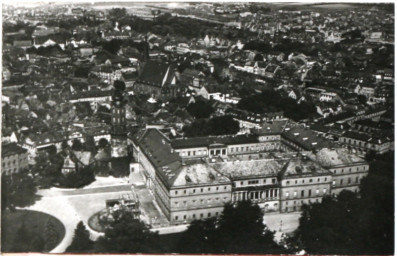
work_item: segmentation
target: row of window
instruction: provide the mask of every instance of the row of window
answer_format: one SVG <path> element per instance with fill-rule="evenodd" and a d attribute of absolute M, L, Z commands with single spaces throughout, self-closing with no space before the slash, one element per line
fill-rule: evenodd
<path fill-rule="evenodd" d="M 239 147 L 232 147 L 230 148 L 230 152 L 232 152 L 233 153 L 235 149 L 235 152 L 245 152 L 250 151 L 250 147 L 248 146 L 244 147 L 243 146 Z M 251 150 L 259 150 L 259 149 L 258 145 L 255 149 L 252 145 Z"/>
<path fill-rule="evenodd" d="M 231 147 L 230 149 L 230 153 L 247 152 L 257 150 L 265 150 L 265 147 L 263 146 L 260 148 L 259 146 L 255 147 L 252 146 L 251 148 L 247 146 L 245 147 Z M 202 156 L 207 155 L 207 151 L 205 150 L 192 150 L 194 151 L 181 152 L 181 156 Z M 215 150 L 210 150 L 210 155 L 226 155 L 226 149 L 213 149 Z M 272 144 L 272 145 L 269 146 L 269 145 L 266 146 L 266 150 L 272 150 L 276 148 L 276 146 Z"/>
<path fill-rule="evenodd" d="M 121 118 L 113 118 L 113 123 L 118 123 L 126 121 L 125 120 L 125 118 L 123 117 Z"/>
<path fill-rule="evenodd" d="M 205 214 L 204 213 L 200 213 L 199 218 L 205 218 Z M 211 216 L 212 218 L 212 214 L 210 212 L 206 214 L 206 217 L 210 218 Z M 186 220 L 187 219 L 187 215 L 182 215 L 184 216 L 181 216 L 183 220 Z M 175 220 L 179 220 L 179 216 L 177 214 L 174 218 Z M 192 218 L 195 219 L 196 219 L 196 214 L 192 214 Z M 219 214 L 219 212 L 215 212 L 215 216 L 218 216 Z"/>
<path fill-rule="evenodd" d="M 3 161 L 2 166 L 4 167 L 2 168 L 14 166 L 17 162 L 15 159 L 12 161 Z M 19 159 L 19 162 L 22 163 L 22 162 L 27 160 L 26 156 L 25 158 L 21 159 Z"/>
<path fill-rule="evenodd" d="M 298 204 L 299 206 L 299 201 L 294 201 L 292 202 L 294 206 Z M 316 198 L 315 201 L 316 203 L 320 202 L 320 199 Z M 300 202 L 302 206 L 304 204 L 304 200 L 302 200 Z M 289 203 L 287 200 L 285 203 L 286 206 L 290 205 L 289 204 Z M 313 202 L 309 199 L 308 202 L 311 203 Z M 286 210 L 287 210 L 288 207 L 286 207 Z"/>
<path fill-rule="evenodd" d="M 217 186 L 217 187 L 213 188 L 215 187 L 202 188 L 198 189 L 192 189 L 190 190 L 193 194 L 197 192 L 197 193 L 201 193 L 213 191 L 213 190 L 218 191 L 223 191 L 221 190 L 225 191 L 227 190 L 227 186 L 222 187 Z M 186 189 L 184 190 L 183 191 L 183 195 L 186 195 L 188 191 Z M 174 195 L 178 195 L 178 190 L 174 190 Z"/>
<path fill-rule="evenodd" d="M 218 203 L 220 202 L 220 198 L 218 197 L 214 199 L 214 200 L 210 198 L 206 200 L 207 199 L 193 200 L 191 201 L 193 205 L 197 205 L 195 204 L 200 203 L 200 205 L 211 204 L 212 200 L 214 201 L 212 202 Z M 179 207 L 180 203 L 181 202 L 174 202 L 175 207 Z M 185 208 L 187 205 L 188 201 L 183 201 L 183 204 L 180 205 L 183 205 Z M 223 201 L 225 202 L 227 201 L 227 197 L 223 197 Z"/>
<path fill-rule="evenodd" d="M 306 190 L 301 190 L 300 192 L 300 196 L 303 197 L 307 196 L 306 195 Z M 307 190 L 308 193 L 307 194 L 308 197 L 312 196 L 312 189 Z M 294 190 L 293 195 L 294 198 L 298 196 L 298 192 Z M 290 194 L 290 192 L 286 192 L 285 195 L 286 198 L 289 198 Z M 327 193 L 327 189 L 324 188 L 323 191 L 323 195 Z M 319 189 L 316 189 L 316 195 L 319 195 L 320 191 Z"/>
<path fill-rule="evenodd" d="M 352 184 L 352 180 L 349 176 L 349 178 L 347 178 L 347 184 Z M 339 185 L 344 185 L 344 179 L 340 179 L 339 181 Z M 355 179 L 355 183 L 358 184 L 359 182 L 360 177 L 356 177 Z M 333 181 L 333 185 L 336 185 L 336 181 Z"/>
<path fill-rule="evenodd" d="M 307 180 L 309 184 L 310 183 L 312 183 L 316 180 L 315 179 L 311 179 L 313 178 Z M 286 181 L 286 185 L 288 185 L 292 184 L 292 181 Z M 326 177 L 322 180 L 325 182 L 327 182 L 328 178 Z M 305 179 L 302 179 L 301 182 L 301 184 L 304 184 L 305 183 Z M 317 182 L 321 182 L 321 178 L 317 178 Z M 295 180 L 294 183 L 297 184 L 298 184 L 298 180 Z"/>
<path fill-rule="evenodd" d="M 346 169 L 346 172 L 351 173 L 352 173 L 353 170 L 354 172 L 354 168 L 350 168 Z M 361 167 L 357 167 L 355 168 L 357 172 L 361 170 Z M 341 168 L 343 169 L 340 169 L 340 173 L 345 173 L 345 169 Z M 366 166 L 362 166 L 362 171 L 365 171 L 366 170 Z M 334 172 L 335 175 L 337 172 L 336 168 L 333 172 Z"/>
<path fill-rule="evenodd" d="M 259 184 L 260 181 L 258 180 L 251 180 L 247 181 L 247 183 L 248 185 L 252 185 Z M 276 178 L 272 178 L 271 180 L 271 184 L 276 184 L 277 180 L 276 182 Z M 240 181 L 240 185 L 242 186 L 246 183 L 244 181 Z M 267 182 L 267 181 L 265 178 L 263 181 L 263 184 L 266 184 Z M 235 186 L 237 185 L 236 181 L 235 184 L 234 182 Z"/>

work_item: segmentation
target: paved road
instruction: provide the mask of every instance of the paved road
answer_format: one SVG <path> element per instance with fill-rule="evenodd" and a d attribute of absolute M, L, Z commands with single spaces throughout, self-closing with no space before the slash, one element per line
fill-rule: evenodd
<path fill-rule="evenodd" d="M 115 199 L 130 191 L 131 191 L 131 185 L 121 185 L 120 184 L 113 186 L 106 186 L 98 188 L 78 189 L 60 189 L 54 188 L 37 191 L 43 197 L 28 209 L 36 210 L 47 213 L 56 217 L 65 225 L 65 237 L 59 245 L 50 252 L 54 253 L 60 253 L 64 252 L 71 242 L 73 237 L 74 231 L 79 221 L 83 221 L 87 226 L 88 220 L 93 214 L 105 208 L 105 201 L 109 199 Z M 96 239 L 101 234 L 90 229 L 90 234 L 92 239 Z"/>

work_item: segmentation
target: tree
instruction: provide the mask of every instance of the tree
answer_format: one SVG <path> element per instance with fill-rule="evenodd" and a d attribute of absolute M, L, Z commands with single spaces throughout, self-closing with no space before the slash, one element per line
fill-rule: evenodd
<path fill-rule="evenodd" d="M 49 156 L 53 156 L 57 153 L 57 149 L 55 145 L 52 145 L 47 148 L 47 153 L 48 151 Z"/>
<path fill-rule="evenodd" d="M 109 143 L 107 139 L 105 138 L 101 138 L 98 143 L 98 147 L 102 149 L 108 146 Z"/>
<path fill-rule="evenodd" d="M 111 8 L 113 9 L 109 10 L 109 16 L 111 16 L 111 17 L 119 19 L 127 15 L 127 11 L 126 8 Z"/>
<path fill-rule="evenodd" d="M 83 145 L 80 140 L 76 138 L 76 139 L 73 140 L 71 149 L 75 151 L 79 151 L 83 150 Z"/>
<path fill-rule="evenodd" d="M 113 214 L 114 221 L 105 230 L 105 234 L 96 241 L 95 247 L 97 252 L 116 253 L 155 253 L 160 251 L 156 247 L 156 241 L 158 238 L 158 234 L 151 232 L 146 224 L 139 220 L 134 218 L 133 214 L 129 211 L 118 211 Z"/>
<path fill-rule="evenodd" d="M 65 141 L 62 141 L 61 147 L 63 151 L 64 150 L 67 149 L 69 146 L 67 140 L 63 140 Z"/>
<path fill-rule="evenodd" d="M 84 144 L 84 150 L 94 153 L 96 152 L 96 146 L 94 138 L 91 136 L 87 136 Z"/>
<path fill-rule="evenodd" d="M 194 103 L 192 103 L 187 106 L 187 110 L 189 113 L 191 115 L 197 119 L 202 118 L 208 118 L 214 111 L 213 107 L 211 106 L 210 102 L 202 100 L 199 100 Z"/>
<path fill-rule="evenodd" d="M 202 119 L 195 120 L 192 124 L 183 127 L 183 131 L 186 137 L 196 137 L 212 135 L 227 135 L 236 134 L 240 129 L 239 122 L 235 121 L 232 116 L 221 116 L 219 117 L 214 117 L 208 120 Z"/>
<path fill-rule="evenodd" d="M 72 172 L 65 175 L 60 176 L 58 180 L 59 184 L 61 187 L 74 188 L 80 188 L 93 182 L 95 179 L 94 169 L 90 166 L 86 166 L 84 167 L 79 167 L 76 172 Z"/>
<path fill-rule="evenodd" d="M 52 220 L 52 219 L 49 218 L 46 223 L 45 225 L 44 236 L 45 241 L 44 248 L 45 251 L 49 251 L 53 249 L 57 244 L 58 242 L 58 237 L 59 235 Z"/>
<path fill-rule="evenodd" d="M 117 90 L 124 91 L 126 87 L 125 83 L 124 82 L 120 80 L 115 80 L 117 81 L 114 81 L 113 87 Z"/>
<path fill-rule="evenodd" d="M 37 188 L 32 176 L 26 170 L 22 170 L 18 173 L 14 173 L 9 175 L 3 173 L 1 179 L 1 201 L 2 210 L 8 209 L 12 210 L 16 207 L 24 207 L 28 206 L 33 205 L 36 200 L 36 196 Z"/>
<path fill-rule="evenodd" d="M 187 231 L 185 231 L 177 246 L 178 248 L 178 253 L 188 253 L 192 254 L 209 253 L 216 253 L 216 246 L 214 243 L 216 240 L 217 231 L 216 228 L 216 218 L 212 218 L 204 220 L 196 220 L 191 223 Z"/>
<path fill-rule="evenodd" d="M 122 43 L 122 41 L 118 39 L 113 39 L 110 41 L 106 41 L 102 43 L 102 48 L 112 54 L 115 55 L 118 53 L 121 47 Z"/>
<path fill-rule="evenodd" d="M 310 254 L 392 254 L 394 250 L 394 181 L 394 162 L 390 161 L 393 157 L 382 159 L 378 156 L 375 156 L 375 160 L 370 164 L 369 174 L 361 181 L 359 197 L 351 191 L 342 191 L 337 198 L 326 197 L 319 203 L 305 206 L 299 221 L 299 226 L 292 238 L 291 243 L 293 247 L 303 249 Z"/>
<path fill-rule="evenodd" d="M 74 236 L 71 244 L 66 250 L 66 252 L 79 253 L 86 252 L 92 250 L 93 246 L 93 242 L 90 238 L 89 232 L 82 221 L 80 221 L 77 225 L 75 230 L 74 232 Z"/>
<path fill-rule="evenodd" d="M 43 187 L 47 188 L 53 185 L 58 179 L 61 175 L 61 170 L 63 162 L 62 158 L 57 154 L 56 156 L 49 158 L 48 154 L 44 152 L 37 154 L 35 160 L 35 164 L 32 169 L 32 173 L 35 181 L 39 187 Z"/>
<path fill-rule="evenodd" d="M 263 214 L 258 205 L 254 205 L 251 201 L 242 201 L 235 204 L 229 203 L 225 205 L 224 209 L 220 217 L 211 219 L 194 221 L 189 227 L 187 231 L 183 233 L 179 247 L 180 252 L 185 253 L 193 253 L 242 254 L 278 254 L 285 251 L 273 241 L 274 233 L 270 231 L 263 223 Z"/>

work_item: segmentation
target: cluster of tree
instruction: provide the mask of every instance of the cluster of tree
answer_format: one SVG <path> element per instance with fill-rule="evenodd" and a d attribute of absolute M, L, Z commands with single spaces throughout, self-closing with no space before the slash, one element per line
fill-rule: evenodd
<path fill-rule="evenodd" d="M 91 251 L 93 247 L 94 243 L 91 239 L 90 241 L 90 236 L 89 232 L 82 221 L 80 221 L 77 225 L 77 226 L 74 232 L 74 236 L 72 242 L 68 247 L 65 252 L 68 253 L 74 253 L 72 252 L 79 253 L 86 253 Z"/>
<path fill-rule="evenodd" d="M 109 11 L 108 15 L 109 13 L 110 18 L 114 18 L 119 19 L 127 15 L 127 11 L 126 8 L 113 8 Z"/>
<path fill-rule="evenodd" d="M 197 119 L 210 117 L 212 113 L 214 113 L 215 110 L 214 109 L 209 101 L 199 100 L 197 100 L 197 101 L 188 105 L 186 109 L 190 115 Z"/>
<path fill-rule="evenodd" d="M 89 239 L 89 234 L 83 223 L 79 223 L 76 229 L 72 244 L 68 247 L 67 252 L 79 253 L 84 252 L 119 253 L 164 253 L 168 252 L 179 253 L 200 254 L 204 253 L 219 254 L 277 254 L 288 252 L 274 242 L 274 232 L 271 232 L 263 223 L 263 214 L 259 206 L 253 204 L 249 201 L 244 201 L 236 204 L 226 204 L 223 213 L 218 217 L 214 217 L 204 220 L 197 220 L 192 222 L 187 231 L 183 232 L 173 246 L 166 245 L 162 243 L 162 237 L 155 233 L 150 231 L 147 225 L 139 220 L 135 219 L 131 213 L 127 211 L 114 212 L 114 221 L 105 231 L 104 235 L 94 242 Z"/>
<path fill-rule="evenodd" d="M 62 29 L 71 30 L 78 26 L 83 26 L 96 27 L 100 25 L 104 21 L 93 19 L 91 19 L 86 16 L 82 16 L 84 17 L 79 17 L 71 19 L 49 19 L 46 21 L 46 25 L 49 26 L 54 26 L 58 27 Z"/>
<path fill-rule="evenodd" d="M 258 94 L 247 96 L 241 99 L 237 105 L 241 109 L 260 114 L 276 112 L 283 111 L 285 116 L 292 119 L 296 121 L 301 120 L 307 118 L 316 113 L 315 105 L 309 103 L 303 102 L 298 105 L 296 101 L 290 98 L 283 97 L 278 93 L 272 90 L 268 90 Z"/>
<path fill-rule="evenodd" d="M 74 172 L 69 173 L 64 175 L 60 175 L 58 179 L 56 184 L 61 187 L 74 188 L 80 188 L 91 183 L 95 180 L 95 176 L 94 169 L 90 166 L 87 167 L 79 168 Z"/>
<path fill-rule="evenodd" d="M 314 204 L 304 208 L 298 229 L 289 242 L 292 249 L 303 249 L 310 254 L 393 254 L 394 250 L 394 172 L 393 156 L 391 153 L 389 158 L 382 157 L 374 160 L 370 165 L 369 175 L 361 181 L 359 196 L 349 191 L 342 191 L 337 198 L 328 197 L 323 199 L 322 203 Z"/>
<path fill-rule="evenodd" d="M 196 137 L 212 135 L 229 135 L 236 134 L 239 130 L 239 122 L 235 121 L 232 116 L 221 116 L 219 117 L 214 117 L 208 120 L 206 119 L 199 119 L 195 121 L 189 125 L 185 125 L 183 128 L 184 135 L 187 137 Z"/>
<path fill-rule="evenodd" d="M 181 36 L 187 38 L 201 37 L 206 35 L 210 31 L 214 30 L 217 26 L 217 24 L 201 20 L 192 19 L 180 17 L 173 16 L 169 13 L 165 13 L 160 15 L 157 14 L 153 15 L 154 19 L 152 20 L 145 20 L 138 17 L 130 16 L 125 16 L 118 21 L 121 26 L 128 25 L 132 28 L 131 29 L 140 33 L 145 33 L 150 32 L 164 36 L 170 35 L 171 36 Z M 220 29 L 216 31 L 222 32 L 222 30 Z"/>
<path fill-rule="evenodd" d="M 54 186 L 58 186 L 72 188 L 78 188 L 92 183 L 95 179 L 94 167 L 90 166 L 77 168 L 76 172 L 72 172 L 66 175 L 62 174 L 61 170 L 68 150 L 79 151 L 88 151 L 95 155 L 99 148 L 103 148 L 108 145 L 108 141 L 105 139 L 101 139 L 97 147 L 94 140 L 92 137 L 88 136 L 84 144 L 78 139 L 74 139 L 71 148 L 65 140 L 61 145 L 62 149 L 59 153 L 55 146 L 51 146 L 46 149 L 46 151 L 39 153 L 35 159 L 35 164 L 32 169 L 32 173 L 35 181 L 40 187 L 47 188 Z"/>
<path fill-rule="evenodd" d="M 66 252 L 75 253 L 89 252 L 112 253 L 160 253 L 162 249 L 157 246 L 158 234 L 150 231 L 148 226 L 138 219 L 135 219 L 132 213 L 128 211 L 117 211 L 113 213 L 114 222 L 105 229 L 104 235 L 98 238 L 95 242 L 90 239 L 88 231 L 82 222 L 77 225 L 71 245 L 66 250 Z"/>
<path fill-rule="evenodd" d="M 40 48 L 31 47 L 26 50 L 27 53 L 30 54 L 35 54 L 47 57 L 49 57 L 58 53 L 62 53 L 64 52 L 61 47 L 58 44 L 47 46 L 46 47 L 42 46 L 38 47 Z"/>
<path fill-rule="evenodd" d="M 38 197 L 36 194 L 37 190 L 36 184 L 33 177 L 28 170 L 22 170 L 17 173 L 7 174 L 3 173 L 1 176 L 1 207 L 2 211 L 8 209 L 13 210 L 17 207 L 24 207 L 28 206 L 33 205 Z"/>
<path fill-rule="evenodd" d="M 212 218 L 204 220 L 199 220 L 192 222 L 187 231 L 183 235 L 178 246 L 178 252 L 183 253 L 193 253 L 198 254 L 202 253 L 221 254 L 278 254 L 287 252 L 274 242 L 274 232 L 271 232 L 263 223 L 263 214 L 259 206 L 254 204 L 250 201 L 240 201 L 236 205 L 230 204 L 226 204 L 222 213 L 219 218 Z"/>
<path fill-rule="evenodd" d="M 272 47 L 270 43 L 264 41 L 254 40 L 256 41 L 251 41 L 244 45 L 243 50 L 259 51 L 260 52 L 265 53 L 269 53 L 272 49 Z"/>

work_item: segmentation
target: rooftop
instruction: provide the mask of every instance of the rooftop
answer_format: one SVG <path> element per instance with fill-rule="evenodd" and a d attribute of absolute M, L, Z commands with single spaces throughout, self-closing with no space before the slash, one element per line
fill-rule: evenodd
<path fill-rule="evenodd" d="M 296 125 L 294 126 L 288 125 L 284 130 L 282 134 L 284 137 L 293 142 L 301 147 L 306 150 L 312 150 L 330 147 L 332 143 L 316 135 L 316 133 L 309 129 Z"/>
<path fill-rule="evenodd" d="M 228 178 L 215 171 L 212 167 L 205 163 L 194 163 L 189 165 L 181 166 L 175 179 L 172 186 L 183 186 L 202 185 L 206 184 L 208 185 L 226 183 L 230 182 Z"/>
<path fill-rule="evenodd" d="M 160 168 L 167 165 L 181 160 L 178 153 L 174 153 L 169 140 L 166 136 L 156 129 L 147 129 L 139 141 L 139 144 L 142 150 L 156 168 Z"/>
<path fill-rule="evenodd" d="M 213 168 L 222 174 L 232 179 L 235 179 L 249 177 L 277 176 L 278 172 L 282 169 L 286 162 L 286 160 L 270 159 L 259 159 L 261 160 L 239 161 L 240 160 L 220 163 L 216 163 L 212 165 Z"/>
<path fill-rule="evenodd" d="M 324 169 L 321 165 L 309 159 L 297 158 L 293 159 L 290 159 L 283 169 L 280 173 L 280 178 L 296 177 L 307 176 L 314 176 L 327 174 L 331 175 L 331 174 L 328 170 Z"/>
<path fill-rule="evenodd" d="M 350 165 L 360 163 L 366 163 L 364 159 L 353 153 L 349 152 L 349 150 L 344 148 L 330 149 L 324 149 L 326 148 L 322 149 L 316 153 L 308 153 L 308 157 L 314 161 L 315 161 L 324 167 L 329 168 L 336 166 Z"/>
<path fill-rule="evenodd" d="M 169 64 L 158 62 L 152 61 L 148 61 L 143 68 L 142 72 L 137 80 L 137 82 L 138 82 L 150 85 L 161 87 L 165 84 L 170 83 L 174 73 L 172 69 Z"/>
<path fill-rule="evenodd" d="M 232 136 L 215 136 L 203 137 L 189 138 L 175 139 L 171 141 L 172 148 L 177 149 L 189 148 L 204 147 L 209 147 L 210 145 L 217 144 L 227 145 L 255 143 L 259 142 L 257 135 L 234 135 Z"/>
<path fill-rule="evenodd" d="M 15 143 L 12 143 L 8 144 L 2 144 L 2 150 L 1 152 L 2 158 L 5 157 L 18 154 L 23 154 L 27 152 L 27 150 L 19 146 Z"/>

